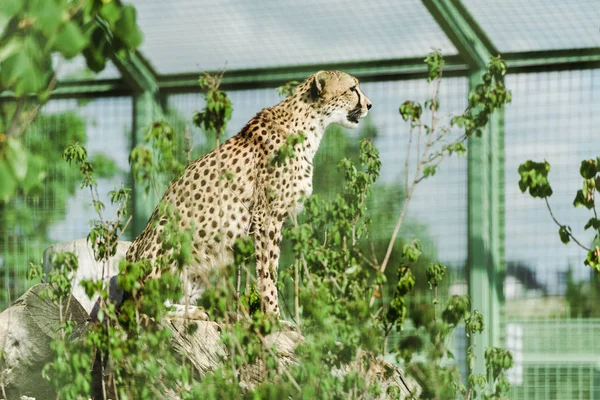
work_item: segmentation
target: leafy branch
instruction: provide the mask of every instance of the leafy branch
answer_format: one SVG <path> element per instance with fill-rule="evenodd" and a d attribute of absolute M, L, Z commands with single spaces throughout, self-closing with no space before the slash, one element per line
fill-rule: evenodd
<path fill-rule="evenodd" d="M 573 202 L 573 207 L 584 207 L 592 212 L 593 216 L 585 224 L 584 229 L 593 228 L 594 236 L 591 248 L 585 245 L 573 235 L 571 227 L 560 222 L 555 216 L 548 199 L 554 193 L 548 179 L 551 165 L 546 161 L 542 162 L 536 162 L 529 160 L 519 166 L 518 171 L 520 176 L 519 187 L 523 193 L 528 191 L 531 197 L 544 199 L 548 211 L 552 219 L 559 228 L 558 232 L 560 239 L 564 244 L 568 244 L 571 240 L 588 253 L 583 263 L 600 272 L 600 220 L 597 213 L 595 202 L 596 192 L 600 191 L 600 158 L 581 161 L 579 173 L 583 179 L 582 188 L 577 191 Z"/>
<path fill-rule="evenodd" d="M 455 153 L 460 156 L 466 154 L 466 147 L 464 142 L 473 135 L 480 136 L 492 113 L 496 110 L 500 109 L 511 100 L 511 95 L 504 85 L 503 80 L 507 70 L 506 63 L 499 57 L 492 57 L 482 78 L 482 83 L 478 84 L 469 94 L 469 106 L 462 114 L 451 118 L 449 125 L 440 127 L 437 112 L 440 106 L 439 96 L 440 84 L 445 63 L 440 52 L 434 51 L 428 55 L 425 61 L 428 67 L 428 82 L 433 82 L 431 98 L 422 105 L 414 101 L 406 101 L 400 107 L 399 111 L 403 119 L 410 122 L 410 128 L 405 163 L 405 200 L 388 245 L 386 253 L 379 269 L 381 273 L 385 272 L 410 202 L 412 198 L 416 187 L 419 183 L 435 174 L 440 164 L 448 157 Z M 436 147 L 439 143 L 443 143 L 448 138 L 454 127 L 463 128 L 464 134 L 449 143 Z M 411 156 L 412 151 L 416 152 L 416 167 L 412 180 L 409 180 Z M 423 122 L 423 108 L 429 109 L 430 118 L 429 125 Z M 372 307 L 375 301 L 374 295 L 369 303 Z M 420 146 L 423 141 L 425 146 Z"/>
<path fill-rule="evenodd" d="M 25 178 L 29 159 L 36 157 L 23 144 L 22 137 L 39 114 L 42 107 L 46 104 L 57 84 L 57 76 L 60 65 L 54 66 L 53 57 L 58 56 L 68 60 L 82 54 L 89 68 L 96 72 L 103 70 L 109 58 L 115 56 L 123 58 L 141 44 L 142 36 L 137 25 L 135 9 L 130 5 L 124 5 L 119 1 L 97 2 L 80 0 L 76 1 L 45 1 L 42 7 L 38 2 L 20 1 L 3 1 L 0 8 L 0 94 L 14 101 L 7 102 L 0 114 L 0 179 L 0 200 L 7 200 L 14 196 L 18 188 L 27 186 L 32 177 Z M 18 166 L 10 160 L 20 159 Z"/>

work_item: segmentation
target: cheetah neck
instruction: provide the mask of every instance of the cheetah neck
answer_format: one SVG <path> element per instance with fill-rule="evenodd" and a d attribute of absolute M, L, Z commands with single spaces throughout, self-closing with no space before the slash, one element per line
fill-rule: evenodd
<path fill-rule="evenodd" d="M 294 96 L 288 98 L 273 108 L 276 113 L 282 113 L 286 116 L 285 120 L 287 120 L 285 130 L 287 135 L 303 132 L 306 138 L 302 147 L 304 155 L 308 157 L 311 161 L 317 152 L 325 130 L 328 124 L 323 114 L 316 110 L 312 103 L 308 102 L 303 98 Z"/>

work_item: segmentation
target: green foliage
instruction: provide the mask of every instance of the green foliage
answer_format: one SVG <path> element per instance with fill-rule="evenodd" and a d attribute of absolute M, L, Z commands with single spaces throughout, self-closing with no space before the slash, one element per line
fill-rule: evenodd
<path fill-rule="evenodd" d="M 39 256 L 48 245 L 49 240 L 48 234 L 53 224 L 64 219 L 66 213 L 68 200 L 74 195 L 79 183 L 79 174 L 76 170 L 69 168 L 62 158 L 63 149 L 71 142 L 86 143 L 85 123 L 75 111 L 55 114 L 41 114 L 36 123 L 31 126 L 25 134 L 23 143 L 29 155 L 26 161 L 27 172 L 25 178 L 20 185 L 14 187 L 10 202 L 0 201 L 0 251 L 7 274 L 0 275 L 0 284 L 9 290 L 0 292 L 0 301 L 13 300 L 22 293 L 23 288 L 16 285 L 19 276 L 25 276 L 24 270 L 30 262 L 39 263 Z M 91 160 L 94 168 L 103 173 L 99 177 L 113 177 L 118 171 L 115 162 L 104 154 L 96 153 Z M 0 107 L 0 127 L 11 112 L 11 106 L 6 103 Z M 0 178 L 0 187 L 11 180 Z M 40 212 L 41 204 L 45 205 L 44 211 Z"/>
<path fill-rule="evenodd" d="M 470 92 L 468 97 L 469 105 L 468 109 L 460 116 L 455 116 L 452 120 L 452 124 L 465 129 L 466 136 L 470 136 L 474 134 L 479 137 L 483 132 L 483 128 L 488 122 L 490 117 L 494 111 L 501 108 L 506 104 L 510 103 L 511 99 L 511 92 L 507 90 L 504 84 L 504 77 L 507 71 L 507 63 L 499 57 L 491 57 L 487 67 L 487 71 L 482 75 L 482 83 L 477 84 L 474 89 Z"/>
<path fill-rule="evenodd" d="M 445 65 L 445 61 L 440 51 L 439 50 L 435 50 L 428 54 L 424 61 L 427 65 L 428 69 L 428 82 L 431 82 L 437 79 L 441 79 L 443 69 Z"/>
<path fill-rule="evenodd" d="M 427 280 L 430 287 L 431 288 L 440 284 L 446 272 L 446 267 L 438 263 L 432 263 L 427 267 L 426 272 Z"/>
<path fill-rule="evenodd" d="M 296 349 L 297 364 L 282 366 L 272 348 L 266 345 L 265 336 L 280 329 L 278 322 L 259 311 L 252 270 L 248 268 L 253 252 L 252 241 L 246 238 L 237 241 L 234 247 L 234 265 L 214 275 L 200 302 L 221 325 L 221 337 L 226 353 L 222 366 L 198 381 L 186 362 L 177 359 L 169 349 L 169 331 L 161 328 L 160 322 L 168 310 L 165 301 L 177 301 L 182 295 L 181 271 L 192 262 L 192 228 L 180 230 L 180 218 L 172 207 L 162 205 L 161 212 L 168 216 L 162 236 L 162 254 L 156 262 L 122 262 L 118 279 L 120 285 L 129 295 L 117 314 L 104 281 L 85 283 L 87 293 L 100 292 L 100 311 L 80 345 L 88 347 L 78 349 L 63 336 L 54 341 L 58 361 L 48 367 L 47 379 L 53 379 L 65 399 L 89 394 L 89 377 L 70 356 L 94 348 L 100 356 L 105 386 L 115 391 L 109 397 L 145 399 L 160 397 L 170 388 L 184 398 L 320 398 L 325 399 L 374 397 L 381 395 L 383 390 L 373 377 L 381 356 L 392 354 L 419 380 L 424 390 L 423 398 L 454 398 L 467 393 L 456 367 L 449 362 L 454 356 L 446 344 L 455 327 L 463 322 L 469 335 L 483 331 L 483 317 L 476 311 L 471 311 L 468 297 L 456 296 L 444 301 L 438 299 L 438 289 L 446 273 L 446 267 L 428 260 L 418 239 L 407 242 L 384 236 L 392 248 L 382 266 L 375 253 L 386 246 L 375 246 L 371 240 L 371 220 L 382 216 L 369 210 L 381 166 L 378 152 L 371 141 L 363 139 L 353 157 L 341 159 L 335 176 L 338 191 L 325 195 L 316 194 L 304 200 L 304 215 L 294 216 L 284 232 L 294 255 L 293 263 L 279 270 L 279 283 L 294 285 L 293 305 L 285 303 L 283 308 L 293 319 L 306 340 Z M 89 237 L 97 259 L 102 262 L 114 253 L 117 239 L 126 226 L 126 189 L 113 191 L 110 198 L 118 204 L 116 221 L 107 221 L 102 216 L 104 205 L 98 200 L 92 164 L 81 146 L 73 143 L 65 152 L 65 159 L 77 164 L 84 177 L 83 184 L 91 190 L 94 208 L 99 213 Z M 147 137 L 153 146 L 132 156 L 136 177 L 155 182 L 159 172 L 166 172 L 178 153 L 167 147 L 176 139 L 170 126 L 161 123 L 153 125 Z M 203 76 L 200 83 L 207 91 L 205 109 L 196 115 L 195 123 L 219 141 L 231 112 L 231 105 L 225 95 L 218 91 L 218 79 Z M 495 399 L 507 390 L 502 372 L 509 366 L 509 355 L 497 348 L 486 352 L 487 379 L 472 373 L 469 378 L 471 389 Z M 419 283 L 423 287 L 430 285 L 434 299 L 424 313 L 414 312 L 409 298 Z M 239 371 L 249 365 L 257 365 L 264 377 L 264 383 L 242 390 Z M 402 330 L 409 317 L 417 328 L 400 341 L 400 347 L 387 349 L 389 332 Z M 444 61 L 438 53 L 428 57 L 431 79 L 438 85 Z M 403 110 L 413 128 L 423 127 L 417 103 L 409 102 Z M 300 135 L 291 138 L 273 162 L 284 164 L 302 139 Z M 391 201 L 391 210 L 398 210 L 402 191 L 385 187 L 382 202 Z M 439 105 L 437 95 L 424 106 L 434 114 Z M 396 398 L 401 389 L 390 385 L 384 394 Z M 401 222 L 412 193 L 411 189 L 405 193 Z M 424 131 L 433 138 L 438 133 L 432 123 Z M 443 155 L 461 151 L 461 147 L 452 144 Z M 425 172 L 423 164 L 418 167 L 417 183 Z M 440 319 L 437 314 L 440 302 L 445 304 Z M 68 374 L 79 377 L 67 384 Z M 386 273 L 385 268 L 387 262 L 395 263 Z M 196 331 L 192 321 L 186 332 Z M 69 332 L 66 322 L 61 331 Z"/>
<path fill-rule="evenodd" d="M 273 158 L 269 160 L 269 164 L 274 166 L 277 165 L 284 165 L 286 162 L 286 160 L 295 156 L 294 146 L 303 143 L 306 139 L 306 135 L 302 132 L 297 132 L 299 133 L 287 135 L 286 142 L 279 147 L 276 154 Z"/>
<path fill-rule="evenodd" d="M 600 309 L 596 306 L 600 300 L 600 280 L 596 278 L 596 279 L 577 281 L 573 278 L 573 269 L 569 268 L 567 279 L 567 286 L 565 296 L 569 306 L 569 314 L 574 317 L 587 318 L 596 318 L 600 317 Z"/>
<path fill-rule="evenodd" d="M 67 317 L 67 311 L 74 277 L 78 267 L 78 261 L 75 254 L 67 252 L 53 254 L 51 259 L 52 269 L 48 275 L 47 280 L 53 290 L 45 290 L 41 295 L 46 297 L 60 307 L 60 314 L 63 319 L 58 329 L 59 337 L 51 343 L 51 349 L 55 354 L 54 360 L 43 367 L 42 376 L 52 382 L 58 397 L 76 399 L 90 394 L 91 384 L 88 374 L 92 359 L 92 349 L 79 340 L 76 324 Z"/>
<path fill-rule="evenodd" d="M 96 367 L 101 369 L 101 375 L 109 397 L 148 399 L 168 389 L 176 389 L 178 382 L 186 383 L 192 374 L 170 351 L 169 343 L 170 331 L 157 325 L 167 312 L 166 301 L 176 302 L 182 295 L 180 272 L 183 266 L 191 262 L 192 230 L 182 231 L 179 227 L 180 218 L 172 206 L 163 209 L 168 221 L 164 226 L 163 253 L 155 265 L 142 261 L 134 263 L 123 261 L 117 281 L 120 287 L 131 295 L 116 313 L 116 305 L 111 302 L 106 280 L 82 282 L 88 295 L 100 294 L 99 309 L 96 321 L 91 323 L 81 341 L 70 342 L 64 334 L 53 342 L 52 347 L 56 353 L 56 360 L 45 369 L 45 377 L 54 383 L 60 398 L 74 399 L 89 395 L 91 390 L 91 354 L 97 354 Z M 129 189 L 123 188 L 112 191 L 108 195 L 117 208 L 115 221 L 107 221 L 102 214 L 104 206 L 98 199 L 96 181 L 93 175 L 93 168 L 87 157 L 87 151 L 80 144 L 72 143 L 65 150 L 63 156 L 70 163 L 76 164 L 83 176 L 82 186 L 90 189 L 93 203 L 99 218 L 93 221 L 88 240 L 92 245 L 96 261 L 105 262 L 115 254 L 118 239 L 127 226 L 127 202 L 129 198 Z M 64 333 L 70 329 L 69 321 L 64 321 L 61 328 Z M 158 277 L 149 277 L 150 272 L 159 268 Z"/>
<path fill-rule="evenodd" d="M 572 231 L 570 227 L 565 225 L 563 225 L 559 227 L 559 236 L 561 240 L 564 244 L 568 244 L 570 242 L 570 238 L 572 234 Z"/>
<path fill-rule="evenodd" d="M 591 246 L 584 245 L 573 236 L 571 227 L 561 223 L 555 218 L 547 199 L 552 193 L 552 189 L 548 181 L 548 175 L 551 165 L 547 162 L 540 163 L 529 160 L 519 166 L 518 172 L 521 176 L 519 187 L 523 193 L 528 189 L 531 196 L 544 198 L 551 217 L 559 227 L 558 233 L 561 240 L 565 245 L 573 241 L 587 252 L 584 263 L 596 271 L 600 271 L 600 224 L 595 205 L 596 192 L 600 192 L 600 158 L 582 160 L 579 172 L 583 179 L 582 188 L 577 191 L 573 202 L 573 207 L 584 207 L 588 210 L 591 210 L 593 214 L 585 224 L 584 229 L 593 228 L 595 233 Z"/>
<path fill-rule="evenodd" d="M 0 35 L 0 46 L 3 50 L 0 54 L 0 92 L 7 90 L 13 91 L 17 97 L 32 93 L 47 97 L 46 90 L 54 73 L 51 55 L 58 54 L 69 60 L 82 52 L 90 69 L 97 72 L 103 70 L 111 54 L 125 55 L 141 44 L 142 36 L 137 25 L 135 9 L 129 5 L 122 5 L 120 1 L 94 1 L 68 2 L 57 0 L 42 1 L 9 2 L 0 9 L 0 27 L 4 27 Z"/>
<path fill-rule="evenodd" d="M 212 76 L 206 73 L 199 78 L 199 88 L 205 92 L 204 96 L 206 101 L 206 105 L 202 111 L 196 113 L 193 119 L 194 124 L 205 131 L 207 135 L 213 135 L 217 137 L 218 142 L 225 131 L 227 122 L 231 119 L 233 109 L 230 101 L 225 92 L 219 90 L 220 81 L 223 76 Z"/>
<path fill-rule="evenodd" d="M 418 103 L 410 100 L 403 102 L 399 109 L 400 114 L 405 121 L 411 120 L 416 121 L 420 120 L 423 111 L 422 106 Z"/>
<path fill-rule="evenodd" d="M 490 347 L 485 350 L 485 362 L 488 379 L 491 386 L 490 390 L 482 396 L 485 399 L 501 399 L 506 397 L 510 388 L 510 384 L 504 375 L 505 371 L 511 368 L 513 364 L 512 354 L 505 349 L 493 347 Z"/>
<path fill-rule="evenodd" d="M 478 84 L 469 92 L 469 106 L 462 114 L 451 117 L 448 122 L 438 116 L 437 112 L 440 108 L 439 93 L 441 78 L 445 62 L 440 52 L 434 51 L 427 56 L 425 61 L 428 71 L 428 80 L 433 86 L 433 96 L 422 103 L 408 100 L 401 104 L 399 112 L 403 119 L 410 122 L 409 139 L 407 153 L 407 165 L 409 165 L 411 152 L 415 151 L 419 155 L 414 180 L 410 181 L 407 175 L 405 189 L 410 198 L 414 185 L 435 175 L 444 159 L 455 154 L 463 157 L 466 153 L 465 141 L 474 134 L 479 137 L 495 111 L 501 109 L 511 101 L 511 94 L 504 85 L 503 80 L 507 70 L 507 64 L 499 57 L 492 57 L 482 77 L 482 82 Z M 448 142 L 448 140 L 454 132 L 455 128 L 460 128 L 465 134 Z M 413 136 L 417 136 L 418 140 L 413 140 Z M 421 146 L 422 141 L 425 145 Z"/>
<path fill-rule="evenodd" d="M 519 182 L 519 188 L 524 194 L 529 188 L 529 192 L 532 197 L 537 197 L 544 198 L 552 196 L 552 189 L 548 181 L 548 174 L 550 170 L 550 164 L 547 162 L 540 163 L 529 160 L 525 163 L 520 165 L 518 171 L 521 178 Z"/>
<path fill-rule="evenodd" d="M 384 306 L 382 322 L 386 336 L 394 323 L 397 329 L 403 325 L 405 319 L 411 319 L 416 330 L 399 342 L 426 355 L 426 362 L 416 361 L 410 351 L 402 348 L 394 349 L 398 358 L 405 361 L 407 370 L 419 381 L 423 388 L 422 398 L 452 399 L 462 396 L 476 398 L 481 388 L 483 396 L 494 390 L 485 377 L 474 374 L 472 367 L 469 378 L 470 388 L 466 388 L 461 384 L 459 370 L 448 362 L 454 357 L 446 345 L 447 339 L 457 325 L 464 323 L 467 336 L 483 331 L 483 318 L 479 312 L 470 310 L 470 302 L 467 296 L 451 296 L 444 307 L 439 320 L 437 306 L 444 301 L 439 299 L 438 288 L 446 273 L 446 268 L 437 262 L 429 263 L 423 277 L 433 291 L 431 304 L 410 304 L 406 296 L 412 286 L 405 281 L 412 275 L 407 272 L 415 269 L 414 263 L 421 255 L 421 249 L 409 243 L 404 245 L 402 265 L 399 269 L 398 285 L 387 308 Z M 465 141 L 474 134 L 480 137 L 493 112 L 510 102 L 510 93 L 503 84 L 503 78 L 506 72 L 506 63 L 499 58 L 492 58 L 482 80 L 469 94 L 469 107 L 460 115 L 451 117 L 447 125 L 436 115 L 440 107 L 439 96 L 440 81 L 444 64 L 443 58 L 439 52 L 433 52 L 425 59 L 428 69 L 428 80 L 433 86 L 433 96 L 422 104 L 410 100 L 403 103 L 399 110 L 403 119 L 410 122 L 410 127 L 407 153 L 405 187 L 406 199 L 380 271 L 385 270 L 387 257 L 392 251 L 399 226 L 403 224 L 406 206 L 419 182 L 435 175 L 444 159 L 454 154 L 466 155 Z M 410 158 L 412 151 L 417 153 L 417 163 L 413 178 L 409 180 Z M 447 142 L 448 138 L 455 127 L 462 128 L 465 133 L 457 139 Z M 468 355 L 474 368 L 474 352 L 471 348 Z M 430 340 L 420 341 L 414 338 L 424 336 Z"/>
<path fill-rule="evenodd" d="M 27 160 L 27 152 L 20 141 L 16 138 L 8 137 L 4 134 L 0 134 L 0 153 L 3 157 L 0 157 L 0 176 L 6 177 L 0 181 L 0 200 L 6 202 L 13 196 L 17 189 L 19 184 L 24 184 L 26 181 L 28 165 Z"/>
<path fill-rule="evenodd" d="M 452 295 L 449 300 L 447 304 L 441 315 L 443 321 L 447 324 L 457 326 L 460 322 L 464 320 L 470 309 L 470 301 L 468 297 L 459 295 Z"/>
<path fill-rule="evenodd" d="M 294 80 L 292 80 L 277 88 L 278 94 L 282 97 L 286 97 L 293 96 L 295 92 L 295 87 L 301 83 L 301 82 Z"/>
<path fill-rule="evenodd" d="M 38 186 L 47 174 L 46 164 L 39 162 L 46 156 L 25 145 L 28 139 L 22 137 L 39 113 L 40 109 L 48 100 L 57 80 L 53 57 L 59 55 L 68 60 L 82 53 L 90 70 L 97 72 L 102 71 L 111 56 L 124 57 L 141 44 L 142 36 L 136 22 L 136 10 L 130 5 L 123 5 L 120 0 L 84 0 L 80 1 L 46 0 L 16 1 L 3 0 L 0 10 L 0 95 L 14 96 L 14 103 L 3 107 L 0 128 L 0 200 L 5 202 L 17 195 L 20 188 L 28 192 L 33 186 Z"/>
<path fill-rule="evenodd" d="M 161 120 L 155 122 L 148 127 L 144 139 L 147 144 L 140 144 L 133 149 L 130 153 L 129 159 L 134 179 L 141 184 L 147 196 L 152 188 L 158 196 L 162 192 L 170 181 L 181 174 L 186 166 L 182 153 L 182 148 L 181 143 L 178 143 L 175 137 L 175 132 L 172 126 L 165 121 Z"/>

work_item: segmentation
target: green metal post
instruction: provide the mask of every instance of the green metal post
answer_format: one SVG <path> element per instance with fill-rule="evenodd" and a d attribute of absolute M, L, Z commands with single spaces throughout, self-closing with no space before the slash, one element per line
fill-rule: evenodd
<path fill-rule="evenodd" d="M 163 109 L 161 105 L 159 89 L 155 73 L 139 54 L 135 53 L 126 59 L 115 58 L 113 61 L 121 73 L 125 81 L 134 91 L 133 117 L 132 148 L 143 142 L 146 128 L 155 121 L 164 117 Z M 139 185 L 133 182 L 133 215 L 131 231 L 134 237 L 140 234 L 148 220 L 158 200 L 156 194 L 152 192 L 146 195 Z"/>
<path fill-rule="evenodd" d="M 491 262 L 487 265 L 492 284 L 489 294 L 490 314 L 488 318 L 488 330 L 489 344 L 493 346 L 500 346 L 503 338 L 502 331 L 502 305 L 504 301 L 503 291 L 505 270 L 505 181 L 504 177 L 505 169 L 504 124 L 504 109 L 496 111 L 489 122 L 488 135 L 490 142 L 489 164 L 490 168 L 490 198 L 491 202 L 490 213 L 491 224 L 490 228 L 491 250 Z"/>
<path fill-rule="evenodd" d="M 467 269 L 470 295 L 473 309 L 479 310 L 484 315 L 485 329 L 483 334 L 474 335 L 470 339 L 475 346 L 476 361 L 475 366 L 475 373 L 485 373 L 484 351 L 488 347 L 501 345 L 501 330 L 500 315 L 502 296 L 502 279 L 501 272 L 504 267 L 504 175 L 503 113 L 494 115 L 480 138 L 472 137 L 468 143 L 468 262 Z M 497 50 L 459 0 L 422 0 L 424 4 L 457 49 L 466 64 L 470 66 L 469 87 L 471 90 L 480 82 L 490 57 L 497 54 Z"/>
<path fill-rule="evenodd" d="M 492 327 L 487 325 L 490 315 L 490 307 L 488 293 L 490 292 L 491 284 L 488 273 L 488 261 L 491 248 L 490 233 L 490 222 L 488 218 L 490 214 L 489 196 L 490 191 L 489 171 L 490 167 L 487 161 L 490 148 L 488 137 L 490 132 L 487 128 L 480 138 L 470 138 L 468 142 L 468 250 L 467 271 L 468 287 L 473 309 L 477 309 L 483 313 L 488 333 Z M 475 353 L 476 359 L 475 372 L 482 374 L 485 370 L 483 350 L 490 345 L 485 334 L 477 334 L 470 337 L 470 345 L 475 345 Z M 481 74 L 480 69 L 470 75 L 469 82 L 470 89 L 476 85 Z"/>
<path fill-rule="evenodd" d="M 468 266 L 469 294 L 472 301 L 472 307 L 483 313 L 486 331 L 471 338 L 471 344 L 475 344 L 476 366 L 475 371 L 482 374 L 485 370 L 484 357 L 485 348 L 500 345 L 502 336 L 500 316 L 502 296 L 502 272 L 504 268 L 504 140 L 503 111 L 498 111 L 494 115 L 480 138 L 473 137 L 468 140 Z M 482 69 L 471 74 L 469 82 L 471 89 L 481 80 Z"/>
<path fill-rule="evenodd" d="M 163 118 L 164 114 L 157 97 L 158 93 L 153 93 L 149 91 L 145 91 L 134 95 L 133 114 L 133 130 L 131 146 L 133 148 L 139 144 L 144 142 L 144 136 L 149 125 L 155 121 Z M 133 182 L 134 191 L 132 197 L 133 202 L 132 225 L 131 231 L 134 237 L 140 234 L 148 221 L 159 199 L 156 193 L 152 190 L 146 194 L 139 184 Z"/>

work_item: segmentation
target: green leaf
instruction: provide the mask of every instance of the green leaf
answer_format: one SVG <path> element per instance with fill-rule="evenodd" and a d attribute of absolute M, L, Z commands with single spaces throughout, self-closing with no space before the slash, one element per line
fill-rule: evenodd
<path fill-rule="evenodd" d="M 25 71 L 32 67 L 29 59 L 25 53 L 21 51 L 22 52 L 17 52 L 9 57 L 2 63 L 2 67 L 0 70 L 0 83 L 5 87 L 10 88 L 14 87 L 19 79 L 21 78 Z"/>
<path fill-rule="evenodd" d="M 586 224 L 584 228 L 586 230 L 592 227 L 596 230 L 599 230 L 600 228 L 600 219 L 595 218 L 591 218 Z"/>
<path fill-rule="evenodd" d="M 414 240 L 409 243 L 404 245 L 402 254 L 408 261 L 413 262 L 419 261 L 418 260 L 421 255 L 421 244 L 419 240 L 417 239 L 412 239 Z"/>
<path fill-rule="evenodd" d="M 107 59 L 107 50 L 108 46 L 107 39 L 102 29 L 98 27 L 92 30 L 90 36 L 90 44 L 83 50 L 83 54 L 86 59 L 87 66 L 91 71 L 98 72 L 102 71 L 105 68 Z"/>
<path fill-rule="evenodd" d="M 116 2 L 112 2 L 105 4 L 103 4 L 100 10 L 100 14 L 102 18 L 103 18 L 107 21 L 109 25 L 115 24 L 121 16 L 121 10 Z"/>
<path fill-rule="evenodd" d="M 397 284 L 396 291 L 397 291 L 396 296 L 404 296 L 408 294 L 414 288 L 415 284 L 415 278 L 411 271 L 409 267 L 404 267 L 399 270 L 399 279 Z"/>
<path fill-rule="evenodd" d="M 428 83 L 435 80 L 441 78 L 442 72 L 445 65 L 445 61 L 440 51 L 439 50 L 435 50 L 428 54 L 424 61 L 427 65 L 428 71 Z"/>
<path fill-rule="evenodd" d="M 21 182 L 21 186 L 23 190 L 27 193 L 35 189 L 41 188 L 41 184 L 46 176 L 46 172 L 44 168 L 45 159 L 39 155 L 29 154 L 28 158 L 28 162 L 27 173 L 25 177 Z"/>
<path fill-rule="evenodd" d="M 136 11 L 134 7 L 130 5 L 124 6 L 121 14 L 121 18 L 115 23 L 114 33 L 125 43 L 129 50 L 134 50 L 142 43 L 143 37 L 141 32 L 138 28 L 136 21 Z"/>
<path fill-rule="evenodd" d="M 444 276 L 446 272 L 446 267 L 439 263 L 436 262 L 429 265 L 426 269 L 426 274 L 430 288 L 438 285 L 442 281 Z"/>
<path fill-rule="evenodd" d="M 592 209 L 594 205 L 594 201 L 592 196 L 589 197 L 584 194 L 582 190 L 578 190 L 575 198 L 573 202 L 573 206 L 578 207 L 584 206 L 588 209 Z"/>
<path fill-rule="evenodd" d="M 7 141 L 7 147 L 5 151 L 4 157 L 8 165 L 11 169 L 14 176 L 17 181 L 22 181 L 26 177 L 27 171 L 27 160 L 28 156 L 27 151 L 23 146 L 20 140 L 13 138 L 9 137 Z"/>
<path fill-rule="evenodd" d="M 0 3 L 0 14 L 8 18 L 10 18 L 14 16 L 21 8 L 23 3 L 22 0 L 2 0 Z M 1 24 L 0 27 L 4 27 Z"/>
<path fill-rule="evenodd" d="M 60 52 L 66 59 L 70 59 L 74 57 L 85 48 L 88 43 L 88 38 L 83 33 L 77 24 L 71 21 L 67 21 L 60 31 L 56 38 L 54 45 L 54 49 Z"/>
<path fill-rule="evenodd" d="M 48 36 L 53 35 L 63 20 L 62 15 L 63 10 L 53 1 L 44 0 L 36 2 L 36 4 L 30 6 L 28 11 L 36 20 L 37 24 L 43 33 L 44 33 Z"/>
<path fill-rule="evenodd" d="M 6 59 L 22 50 L 23 42 L 22 38 L 18 37 L 13 37 L 4 45 L 0 49 L 0 64 Z M 0 26 L 2 26 L 1 21 L 0 22 Z"/>
<path fill-rule="evenodd" d="M 452 295 L 449 300 L 441 315 L 444 322 L 455 326 L 459 324 L 459 322 L 466 318 L 470 308 L 470 301 L 468 296 Z M 474 323 L 474 319 L 470 322 Z M 474 325 L 471 325 L 472 328 Z"/>
<path fill-rule="evenodd" d="M 14 89 L 17 96 L 21 96 L 26 94 L 35 93 L 39 91 L 43 88 L 45 83 L 44 74 L 40 69 L 32 65 L 30 69 L 24 70 Z"/>
<path fill-rule="evenodd" d="M 17 187 L 17 183 L 15 178 L 6 160 L 0 158 L 0 200 L 7 202 L 12 196 L 15 192 Z"/>
<path fill-rule="evenodd" d="M 545 198 L 551 196 L 553 192 L 547 178 L 550 170 L 550 164 L 545 161 L 540 163 L 529 160 L 518 167 L 518 172 L 521 178 L 518 184 L 521 191 L 526 192 L 529 188 L 530 196 L 535 197 Z"/>
<path fill-rule="evenodd" d="M 414 121 L 419 121 L 422 113 L 422 106 L 417 102 L 410 101 L 406 101 L 399 107 L 399 112 L 404 120 L 406 121 L 410 119 Z"/>
<path fill-rule="evenodd" d="M 589 179 L 594 178 L 597 172 L 597 169 L 596 160 L 590 159 L 589 160 L 585 160 L 581 162 L 580 171 L 581 176 L 585 179 Z"/>
<path fill-rule="evenodd" d="M 600 249 L 597 245 L 596 247 L 588 252 L 584 264 L 589 266 L 597 271 L 600 271 Z"/>
<path fill-rule="evenodd" d="M 431 165 L 429 166 L 425 166 L 423 170 L 423 174 L 424 178 L 426 178 L 435 175 L 437 168 L 435 165 Z"/>
<path fill-rule="evenodd" d="M 113 176 L 119 171 L 118 167 L 113 159 L 106 155 L 102 153 L 98 153 L 90 157 L 90 161 L 93 166 L 95 174 L 100 178 L 108 178 Z"/>
<path fill-rule="evenodd" d="M 559 235 L 561 240 L 564 244 L 568 244 L 570 241 L 570 237 L 571 229 L 569 226 L 563 225 L 559 227 Z"/>

